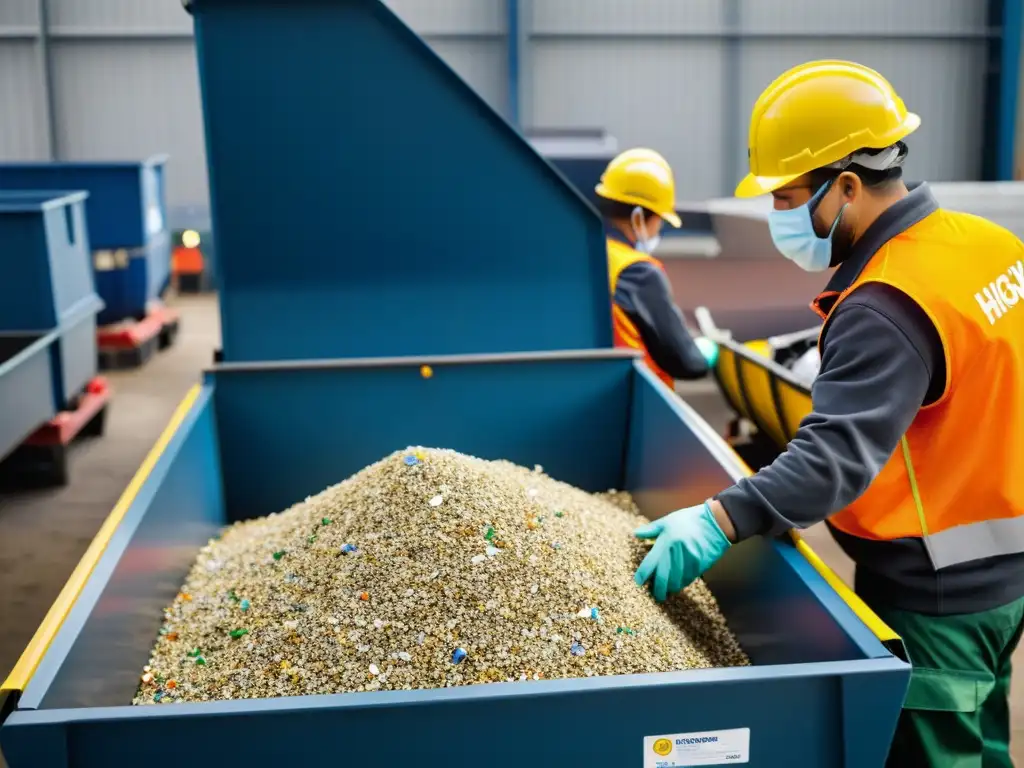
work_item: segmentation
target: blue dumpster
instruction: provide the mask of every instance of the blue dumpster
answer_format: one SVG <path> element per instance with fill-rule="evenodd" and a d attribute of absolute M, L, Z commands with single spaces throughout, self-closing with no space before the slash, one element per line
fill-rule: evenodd
<path fill-rule="evenodd" d="M 58 409 L 54 384 L 59 377 L 56 368 L 58 331 L 45 334 L 0 332 L 0 460 L 6 457 L 40 426 L 54 417 Z"/>
<path fill-rule="evenodd" d="M 130 318 L 144 318 L 148 302 L 160 296 L 168 282 L 170 266 L 170 235 L 168 225 L 164 175 L 167 156 L 155 156 L 142 161 L 43 163 L 0 163 L 0 189 L 85 190 L 89 192 L 86 209 L 92 247 L 97 253 L 95 272 L 96 287 L 105 305 L 98 319 L 102 325 Z"/>
<path fill-rule="evenodd" d="M 85 204 L 87 192 L 13 191 L 0 191 L 0 259 L 5 279 L 0 282 L 0 332 L 20 338 L 35 338 L 56 330 L 55 357 L 52 364 L 54 396 L 59 409 L 69 404 L 95 375 L 97 368 L 96 333 L 97 314 L 102 310 L 103 302 L 96 294 L 90 264 L 91 258 L 89 232 L 86 225 Z"/>

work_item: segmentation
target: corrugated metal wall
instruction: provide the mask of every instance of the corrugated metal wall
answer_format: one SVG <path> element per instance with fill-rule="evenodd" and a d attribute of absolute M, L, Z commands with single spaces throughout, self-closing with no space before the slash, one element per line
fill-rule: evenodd
<path fill-rule="evenodd" d="M 986 3 L 972 0 L 864 0 L 854 3 L 839 4 L 815 0 L 686 0 L 533 0 L 531 21 L 532 99 L 527 117 L 535 125 L 606 127 L 623 145 L 648 145 L 663 151 L 676 170 L 680 199 L 693 199 L 729 193 L 745 169 L 747 118 L 757 95 L 775 76 L 794 64 L 817 58 L 848 58 L 874 67 L 888 76 L 910 107 L 922 115 L 924 125 L 912 139 L 908 174 L 937 181 L 980 178 L 982 106 L 986 69 Z"/>
<path fill-rule="evenodd" d="M 206 204 L 207 188 L 201 113 L 191 19 L 176 0 L 0 0 L 0 160 L 139 158 L 165 152 L 171 155 L 168 177 L 168 195 L 171 206 Z M 503 111 L 508 100 L 505 34 L 506 18 L 504 0 L 390 0 L 389 5 L 424 37 L 487 100 Z"/>
<path fill-rule="evenodd" d="M 522 124 L 545 127 L 603 127 L 617 137 L 621 146 L 645 144 L 663 151 L 677 169 L 680 200 L 727 194 L 744 170 L 746 120 L 756 95 L 773 77 L 791 65 L 812 58 L 851 58 L 882 70 L 926 121 L 913 140 L 909 174 L 939 180 L 978 179 L 981 171 L 982 107 L 986 69 L 986 4 L 978 0 L 865 0 L 855 3 L 840 3 L 808 0 L 521 0 L 527 10 L 520 32 L 524 68 L 520 107 Z M 172 205 L 205 203 L 206 183 L 198 89 L 190 19 L 174 0 L 0 0 L 0 159 L 42 159 L 54 155 L 67 159 L 130 157 L 162 152 L 172 154 L 168 191 Z M 504 113 L 510 104 L 506 0 L 388 0 L 388 4 L 428 41 L 491 104 Z"/>

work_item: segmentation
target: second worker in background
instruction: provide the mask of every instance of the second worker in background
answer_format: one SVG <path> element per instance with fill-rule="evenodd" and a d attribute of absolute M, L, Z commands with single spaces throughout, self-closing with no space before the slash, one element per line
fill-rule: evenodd
<path fill-rule="evenodd" d="M 652 255 L 659 241 L 663 220 L 676 228 L 682 223 L 675 211 L 675 190 L 673 173 L 666 160 L 654 150 L 638 148 L 625 151 L 611 161 L 596 188 L 598 207 L 605 220 L 608 245 L 609 273 L 615 346 L 643 350 L 646 363 L 659 378 L 672 388 L 675 380 L 701 379 L 714 364 L 718 353 L 717 346 L 708 339 L 691 335 L 673 298 L 667 276 L 660 262 Z"/>

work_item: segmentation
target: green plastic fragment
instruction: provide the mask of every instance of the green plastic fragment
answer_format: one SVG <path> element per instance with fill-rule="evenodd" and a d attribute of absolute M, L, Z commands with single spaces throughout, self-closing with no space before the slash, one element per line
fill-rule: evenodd
<path fill-rule="evenodd" d="M 484 538 L 489 541 L 494 539 L 495 535 L 495 530 L 493 526 L 489 526 L 485 534 Z"/>
<path fill-rule="evenodd" d="M 188 651 L 188 656 L 192 658 L 199 658 L 202 654 L 200 648 L 196 647 L 189 652 Z"/>
<path fill-rule="evenodd" d="M 228 595 L 229 599 L 234 602 L 239 602 L 240 599 L 233 588 L 229 590 Z"/>
<path fill-rule="evenodd" d="M 309 536 L 307 540 L 307 543 L 311 544 L 316 542 L 318 540 L 318 536 L 314 534 L 314 535 Z"/>
<path fill-rule="evenodd" d="M 286 550 L 279 550 L 274 552 L 272 556 L 275 561 L 279 561 L 286 554 Z"/>
<path fill-rule="evenodd" d="M 321 521 L 321 525 L 323 526 L 327 526 L 331 524 L 332 522 L 331 518 L 323 517 Z"/>
<path fill-rule="evenodd" d="M 564 517 L 564 512 L 560 510 L 555 512 L 555 516 L 556 518 L 560 518 Z"/>
<path fill-rule="evenodd" d="M 240 638 L 245 635 L 249 633 L 248 629 L 242 628 L 231 630 L 230 634 L 231 638 L 236 639 Z"/>
<path fill-rule="evenodd" d="M 635 635 L 636 634 L 634 630 L 628 627 L 623 627 L 619 626 L 621 627 L 617 627 L 616 632 L 619 634 Z"/>
<path fill-rule="evenodd" d="M 169 630 L 168 630 L 166 626 L 162 626 L 159 630 L 159 635 L 163 636 L 167 635 Z"/>
<path fill-rule="evenodd" d="M 207 663 L 205 657 L 201 655 L 200 655 L 195 658 L 195 663 L 200 666 L 205 666 Z"/>

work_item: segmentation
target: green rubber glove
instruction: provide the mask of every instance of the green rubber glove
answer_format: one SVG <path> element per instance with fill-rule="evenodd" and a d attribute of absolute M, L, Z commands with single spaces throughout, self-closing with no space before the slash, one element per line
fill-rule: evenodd
<path fill-rule="evenodd" d="M 719 348 L 717 343 L 704 336 L 700 336 L 695 339 L 695 343 L 703 356 L 707 364 L 709 369 L 713 369 L 716 365 L 719 354 Z"/>
<path fill-rule="evenodd" d="M 658 602 L 664 601 L 668 595 L 681 591 L 704 573 L 724 554 L 731 544 L 714 517 L 707 502 L 702 505 L 681 509 L 636 530 L 633 535 L 641 539 L 657 539 L 635 573 L 635 583 L 641 587 L 653 576 L 652 593 Z"/>

